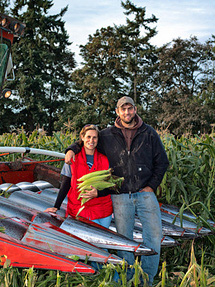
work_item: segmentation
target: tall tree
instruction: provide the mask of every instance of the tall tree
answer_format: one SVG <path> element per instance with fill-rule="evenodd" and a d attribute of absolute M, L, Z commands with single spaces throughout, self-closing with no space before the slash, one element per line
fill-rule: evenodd
<path fill-rule="evenodd" d="M 68 35 L 65 29 L 65 24 L 62 18 L 67 11 L 67 7 L 63 8 L 58 15 L 48 15 L 48 11 L 53 5 L 53 1 L 49 0 L 39 1 L 41 0 L 16 0 L 13 9 L 11 10 L 14 16 L 26 24 L 25 34 L 20 41 L 14 44 L 13 49 L 13 59 L 16 72 L 16 78 L 12 85 L 14 92 L 19 103 L 17 107 L 18 115 L 18 126 L 22 125 L 28 131 L 32 131 L 35 127 L 39 125 L 49 132 L 47 134 L 52 134 L 56 122 L 63 111 L 65 104 L 69 100 L 70 92 L 70 74 L 75 65 L 74 56 L 68 48 L 70 44 Z"/>
<path fill-rule="evenodd" d="M 207 49 L 205 52 L 205 56 L 207 60 L 205 67 L 205 72 L 200 83 L 200 91 L 198 95 L 198 100 L 202 106 L 203 104 L 204 106 L 204 114 L 205 126 L 204 132 L 210 132 L 215 130 L 215 35 L 211 35 L 213 37 L 206 42 Z"/>
<path fill-rule="evenodd" d="M 128 74 L 128 83 L 130 87 L 129 91 L 129 95 L 134 98 L 135 102 L 140 104 L 143 102 L 146 104 L 149 100 L 147 97 L 147 93 L 149 89 L 151 72 L 151 67 L 153 67 L 157 59 L 155 47 L 150 44 L 150 40 L 157 34 L 156 28 L 151 28 L 150 25 L 156 23 L 158 19 L 154 15 L 150 18 L 146 18 L 146 7 L 137 7 L 127 0 L 124 4 L 122 1 L 122 7 L 126 10 L 124 13 L 125 15 L 130 16 L 134 15 L 134 19 L 126 18 L 127 25 L 123 25 L 119 27 L 119 31 L 121 35 L 124 35 L 124 61 L 126 70 Z"/>
<path fill-rule="evenodd" d="M 155 49 L 150 43 L 151 38 L 156 34 L 155 28 L 149 26 L 157 21 L 156 17 L 146 18 L 146 12 L 144 7 L 136 7 L 128 0 L 125 2 L 121 2 L 127 16 L 125 25 L 116 26 L 98 29 L 92 37 L 90 34 L 87 45 L 81 46 L 81 55 L 83 59 L 82 67 L 74 71 L 72 78 L 74 83 L 73 89 L 76 96 L 82 104 L 74 117 L 74 121 L 78 124 L 93 121 L 100 124 L 101 127 L 112 124 L 115 117 L 114 111 L 117 99 L 123 95 L 128 95 L 135 99 L 136 103 L 141 104 L 146 95 L 146 90 L 149 85 L 149 77 L 151 77 L 151 67 L 157 59 L 154 53 Z M 89 115 L 89 110 L 95 110 Z"/>
<path fill-rule="evenodd" d="M 203 100 L 203 83 L 205 83 L 205 78 L 208 78 L 209 74 L 208 65 L 212 60 L 211 48 L 209 43 L 202 44 L 198 42 L 197 37 L 192 37 L 191 39 L 185 40 L 179 38 L 174 40 L 171 46 L 165 46 L 159 54 L 159 76 L 157 97 L 155 97 L 156 104 L 159 113 L 158 117 L 158 121 L 163 128 L 168 128 L 173 134 L 180 135 L 187 131 L 188 133 L 208 132 L 210 129 L 210 123 L 205 117 L 208 112 L 208 106 L 206 106 Z"/>
<path fill-rule="evenodd" d="M 93 36 L 89 36 L 89 41 L 85 46 L 81 46 L 81 54 L 84 60 L 82 68 L 75 70 L 72 76 L 73 82 L 73 88 L 75 95 L 79 100 L 81 104 L 74 119 L 79 128 L 83 123 L 90 122 L 99 123 L 101 127 L 103 127 L 110 123 L 113 118 L 113 112 L 115 105 L 117 95 L 123 94 L 123 85 L 119 76 L 122 73 L 124 73 L 123 65 L 121 63 L 121 56 L 120 52 L 122 49 L 122 44 L 119 40 L 116 31 L 116 27 L 107 27 L 96 31 L 96 32 Z"/>

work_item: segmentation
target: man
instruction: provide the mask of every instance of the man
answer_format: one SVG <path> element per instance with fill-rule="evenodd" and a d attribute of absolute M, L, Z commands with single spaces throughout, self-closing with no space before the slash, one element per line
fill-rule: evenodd
<path fill-rule="evenodd" d="M 119 194 L 112 194 L 112 198 L 116 228 L 119 233 L 124 235 L 133 240 L 133 231 L 136 214 L 139 218 L 143 227 L 143 243 L 154 250 L 159 254 L 150 256 L 141 256 L 142 267 L 149 277 L 149 286 L 151 286 L 158 269 L 160 254 L 160 249 L 162 234 L 161 216 L 159 205 L 155 193 L 163 178 L 168 166 L 168 161 L 167 156 L 159 136 L 153 128 L 143 122 L 141 118 L 137 115 L 137 109 L 132 98 L 125 96 L 118 100 L 116 110 L 118 116 L 114 126 L 105 129 L 100 132 L 99 139 L 98 150 L 106 155 L 109 161 L 110 167 L 112 167 L 115 175 L 125 178 Z M 66 151 L 65 163 L 70 163 L 71 158 L 75 153 L 79 152 L 79 148 L 77 144 L 73 144 Z M 131 265 L 134 263 L 134 256 L 131 252 L 120 251 L 118 255 L 123 258 Z M 89 191 L 85 197 L 92 198 L 96 196 L 101 196 L 103 191 L 98 192 L 98 194 L 94 194 Z M 128 280 L 132 275 L 129 269 Z"/>

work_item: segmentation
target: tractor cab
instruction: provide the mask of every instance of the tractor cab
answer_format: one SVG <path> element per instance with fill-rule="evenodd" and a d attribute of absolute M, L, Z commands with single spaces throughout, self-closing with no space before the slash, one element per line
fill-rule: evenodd
<path fill-rule="evenodd" d="M 9 16 L 2 13 L 0 13 L 0 96 L 3 97 L 7 98 L 11 95 L 11 91 L 8 89 L 3 87 L 6 80 L 13 79 L 14 79 L 13 62 L 12 64 L 11 48 L 13 44 L 14 37 L 18 37 L 23 35 L 25 26 L 23 23 Z"/>

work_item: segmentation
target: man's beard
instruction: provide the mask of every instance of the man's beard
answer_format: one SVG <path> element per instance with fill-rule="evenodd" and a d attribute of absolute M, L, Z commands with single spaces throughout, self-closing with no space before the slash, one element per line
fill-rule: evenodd
<path fill-rule="evenodd" d="M 121 119 L 121 121 L 127 124 L 131 124 L 134 120 L 135 119 L 135 115 L 128 121 L 124 121 L 126 120 Z"/>

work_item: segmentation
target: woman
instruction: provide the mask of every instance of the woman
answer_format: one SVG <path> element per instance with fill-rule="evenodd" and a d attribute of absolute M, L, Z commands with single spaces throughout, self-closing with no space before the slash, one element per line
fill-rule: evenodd
<path fill-rule="evenodd" d="M 80 133 L 80 138 L 79 142 L 82 147 L 81 152 L 75 156 L 75 161 L 72 160 L 72 164 L 69 166 L 64 166 L 63 170 L 64 169 L 70 167 L 71 171 L 71 185 L 69 191 L 68 190 L 68 183 L 69 175 L 67 170 L 65 178 L 61 187 L 54 207 L 46 209 L 46 212 L 55 212 L 59 209 L 61 204 L 67 193 L 68 193 L 68 202 L 67 207 L 66 216 L 71 215 L 75 217 L 81 207 L 81 199 L 82 198 L 78 199 L 79 191 L 77 187 L 78 182 L 77 180 L 85 174 L 100 170 L 104 170 L 109 168 L 109 163 L 107 157 L 97 151 L 96 147 L 98 142 L 98 138 L 99 132 L 97 126 L 91 124 L 83 127 Z M 91 220 L 107 228 L 109 227 L 111 221 L 113 209 L 112 206 L 111 195 L 106 195 L 108 196 L 95 198 L 87 201 L 84 205 L 84 209 L 78 214 L 81 216 Z M 96 193 L 96 189 L 92 187 L 92 188 Z"/>

